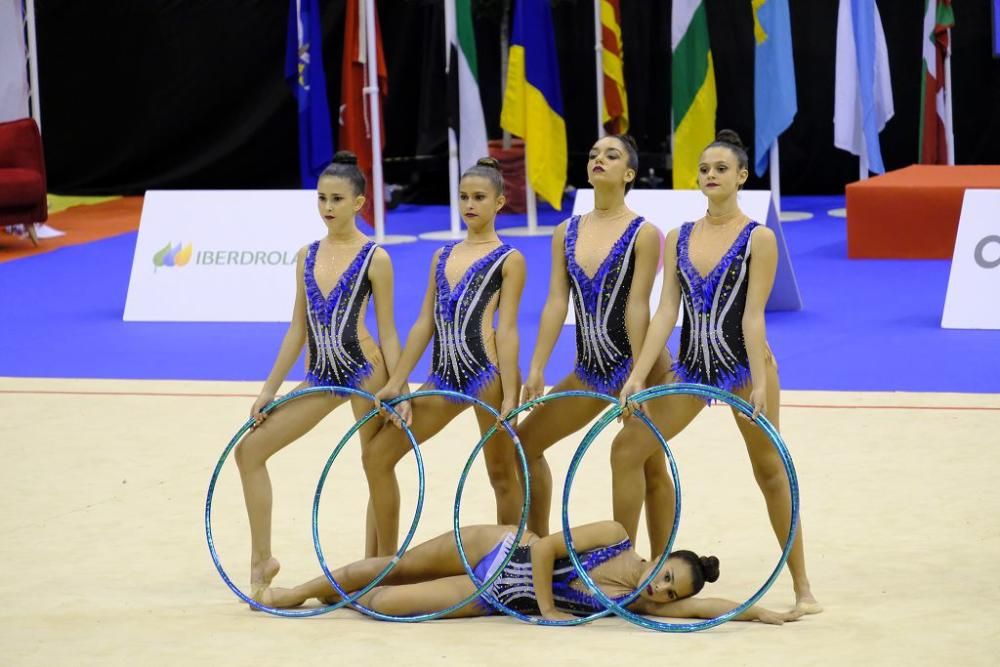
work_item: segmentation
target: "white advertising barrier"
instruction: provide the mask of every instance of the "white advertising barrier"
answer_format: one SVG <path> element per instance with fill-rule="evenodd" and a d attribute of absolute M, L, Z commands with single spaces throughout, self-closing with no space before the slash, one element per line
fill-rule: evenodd
<path fill-rule="evenodd" d="M 965 191 L 941 324 L 942 328 L 1000 330 L 1000 190 L 972 189 Z"/>
<path fill-rule="evenodd" d="M 144 200 L 123 319 L 127 321 L 248 321 L 270 322 L 289 321 L 294 301 L 296 251 L 306 244 L 325 235 L 326 229 L 318 213 L 315 190 L 276 190 L 228 191 L 148 191 Z"/>
<path fill-rule="evenodd" d="M 767 225 L 776 234 L 779 256 L 774 286 L 767 306 L 767 310 L 801 310 L 802 303 L 780 221 L 774 208 L 770 190 L 742 191 L 739 195 L 739 207 L 753 220 Z M 705 215 L 707 206 L 705 195 L 696 190 L 669 190 L 635 189 L 626 194 L 626 204 L 657 227 L 664 238 L 669 231 L 679 227 L 685 222 L 698 220 Z M 572 215 L 581 215 L 593 209 L 594 195 L 591 189 L 577 190 Z M 655 312 L 659 302 L 663 279 L 661 267 L 656 276 L 652 290 L 650 303 L 651 313 Z M 568 325 L 575 322 L 574 311 L 570 307 L 567 319 Z"/>

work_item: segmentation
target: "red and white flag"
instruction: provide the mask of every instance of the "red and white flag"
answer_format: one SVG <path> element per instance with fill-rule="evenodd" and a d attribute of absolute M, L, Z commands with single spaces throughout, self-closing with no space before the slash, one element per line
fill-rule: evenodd
<path fill-rule="evenodd" d="M 366 203 L 360 214 L 370 223 L 374 224 L 372 181 L 372 140 L 370 110 L 363 90 L 367 85 L 367 50 L 365 16 L 359 0 L 348 0 L 346 8 L 341 94 L 339 121 L 338 150 L 349 150 L 357 155 L 359 167 L 367 177 Z M 384 106 L 388 83 L 380 30 L 376 13 L 376 48 L 380 108 Z M 385 135 L 383 122 L 381 134 L 383 146 Z"/>
<path fill-rule="evenodd" d="M 950 31 L 954 24 L 954 16 L 951 0 L 925 0 L 925 14 L 922 33 L 923 51 L 923 66 L 920 126 L 920 163 L 933 164 L 954 164 L 953 152 L 954 138 L 947 120 L 946 97 L 951 95 L 951 90 L 946 88 L 946 60 L 949 51 Z"/>

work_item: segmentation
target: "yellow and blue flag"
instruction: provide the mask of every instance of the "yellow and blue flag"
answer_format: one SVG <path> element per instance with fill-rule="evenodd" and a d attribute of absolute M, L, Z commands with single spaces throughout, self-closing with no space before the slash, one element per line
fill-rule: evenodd
<path fill-rule="evenodd" d="M 567 172 L 567 143 L 557 55 L 549 0 L 517 0 L 508 63 L 507 80 L 501 116 L 501 126 L 525 142 L 527 175 L 531 185 L 537 193 L 557 210 L 561 207 Z"/>
<path fill-rule="evenodd" d="M 756 48 L 755 53 L 755 172 L 760 177 L 767 171 L 770 148 L 778 138 L 791 124 L 797 112 L 797 101 L 788 0 L 752 0 Z"/>
<path fill-rule="evenodd" d="M 302 188 L 315 188 L 320 174 L 331 161 L 333 153 L 333 140 L 322 53 L 320 15 L 317 0 L 290 0 L 290 5 L 285 66 L 285 77 L 294 90 L 297 102 L 300 164 Z"/>

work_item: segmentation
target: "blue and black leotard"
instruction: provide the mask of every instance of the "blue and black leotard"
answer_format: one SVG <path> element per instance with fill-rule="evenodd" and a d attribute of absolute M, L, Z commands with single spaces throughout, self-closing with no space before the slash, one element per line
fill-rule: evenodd
<path fill-rule="evenodd" d="M 432 367 L 430 380 L 437 388 L 455 391 L 475 396 L 498 375 L 497 365 L 489 358 L 484 342 L 483 320 L 487 307 L 502 287 L 502 265 L 514 250 L 509 245 L 503 244 L 472 264 L 454 288 L 450 286 L 445 273 L 446 262 L 456 243 L 444 247 L 440 253 L 436 270 L 436 296 L 434 309 L 435 327 Z"/>
<path fill-rule="evenodd" d="M 371 362 L 364 354 L 358 334 L 358 322 L 372 292 L 368 270 L 377 245 L 372 242 L 366 243 L 345 270 L 329 294 L 324 296 L 315 279 L 315 261 L 320 242 L 315 240 L 308 248 L 304 268 L 304 279 L 306 296 L 308 361 L 306 381 L 315 386 L 342 386 L 358 388 L 373 370 Z"/>
<path fill-rule="evenodd" d="M 509 608 L 527 615 L 536 615 L 540 613 L 534 587 L 530 545 L 516 546 L 510 561 L 488 590 L 494 598 Z M 577 615 L 587 615 L 604 610 L 604 606 L 595 597 L 572 585 L 579 578 L 569 558 L 556 559 L 553 567 L 552 582 L 554 603 L 558 610 Z M 631 542 L 627 538 L 618 543 L 579 554 L 583 568 L 588 573 L 631 548 Z M 493 574 L 513 546 L 513 534 L 509 533 L 473 569 L 481 582 Z M 479 603 L 487 610 L 493 609 L 484 595 Z M 612 597 L 617 602 L 628 596 Z"/>
<path fill-rule="evenodd" d="M 690 238 L 694 223 L 688 222 L 680 228 L 677 245 L 677 273 L 683 304 L 683 320 L 679 355 L 672 368 L 680 381 L 706 384 L 730 391 L 740 388 L 750 381 L 749 361 L 744 339 L 742 321 L 748 293 L 751 240 L 753 232 L 760 225 L 754 221 L 747 224 L 714 269 L 706 276 L 701 275 L 690 260 L 689 249 Z"/>
<path fill-rule="evenodd" d="M 565 239 L 565 254 L 576 319 L 576 353 L 575 372 L 579 378 L 598 391 L 616 396 L 631 371 L 633 361 L 631 345 L 626 323 L 626 309 L 635 267 L 635 246 L 644 218 L 638 217 L 632 221 L 601 264 L 594 276 L 589 276 L 576 262 L 576 246 L 580 216 L 573 216 L 568 222 Z"/>

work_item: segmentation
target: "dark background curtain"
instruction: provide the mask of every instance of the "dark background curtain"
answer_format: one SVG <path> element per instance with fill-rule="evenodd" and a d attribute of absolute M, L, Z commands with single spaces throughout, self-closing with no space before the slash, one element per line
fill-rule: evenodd
<path fill-rule="evenodd" d="M 131 193 L 151 188 L 285 188 L 298 186 L 296 117 L 292 95 L 283 78 L 288 3 L 283 0 L 125 0 L 84 3 L 67 0 L 39 0 L 36 4 L 43 128 L 51 191 L 70 194 Z M 446 114 L 442 4 L 440 0 L 378 0 L 389 79 L 389 97 L 385 108 L 387 181 L 406 185 L 409 200 L 444 202 L 447 196 Z M 783 194 L 836 193 L 857 177 L 857 158 L 832 147 L 837 0 L 790 0 L 799 112 L 781 141 Z M 631 130 L 642 150 L 642 173 L 652 168 L 669 183 L 670 0 L 622 0 L 622 27 Z M 956 0 L 953 61 L 956 162 L 970 164 L 1000 163 L 1000 61 L 991 57 L 990 8 L 986 0 Z M 880 136 L 886 168 L 895 169 L 914 163 L 918 156 L 923 2 L 912 0 L 879 0 L 893 75 L 895 115 Z M 570 154 L 570 183 L 583 186 L 585 155 L 596 135 L 592 0 L 553 0 Z M 753 143 L 753 38 L 750 0 L 706 0 L 719 96 L 718 127 L 736 129 L 750 147 Z M 502 0 L 473 0 L 482 97 L 491 138 L 499 138 Z M 323 47 L 332 117 L 339 107 L 344 0 L 320 0 L 325 37 Z M 749 183 L 767 186 L 767 177 Z"/>

